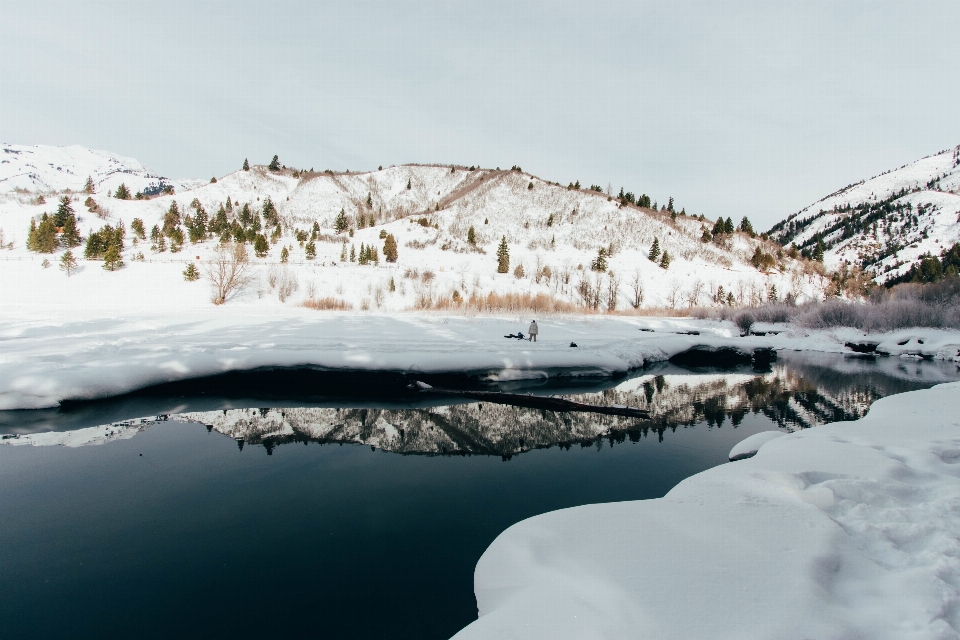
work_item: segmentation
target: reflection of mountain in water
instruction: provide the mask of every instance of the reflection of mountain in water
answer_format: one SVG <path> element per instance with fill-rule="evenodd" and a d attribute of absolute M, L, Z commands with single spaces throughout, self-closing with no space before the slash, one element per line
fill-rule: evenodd
<path fill-rule="evenodd" d="M 590 404 L 631 406 L 650 410 L 650 420 L 581 413 L 560 413 L 477 402 L 440 407 L 411 409 L 276 408 L 231 410 L 180 414 L 175 419 L 200 422 L 243 443 L 263 444 L 270 453 L 276 445 L 292 442 L 361 443 L 400 453 L 429 454 L 472 454 L 509 456 L 537 447 L 599 444 L 605 437 L 612 443 L 656 434 L 662 440 L 665 431 L 704 422 L 712 426 L 739 425 L 748 413 L 761 413 L 788 431 L 829 422 L 859 419 L 874 401 L 882 396 L 918 386 L 877 372 L 873 375 L 839 374 L 828 365 L 796 362 L 777 365 L 771 372 L 681 374 L 675 369 L 633 378 L 603 392 L 565 395 L 569 399 Z"/>
<path fill-rule="evenodd" d="M 779 360 L 771 371 L 762 374 L 750 369 L 727 372 L 685 370 L 665 363 L 605 390 L 562 394 L 566 398 L 587 404 L 624 405 L 650 410 L 650 420 L 584 413 L 560 413 L 477 402 L 430 408 L 383 405 L 379 408 L 313 408 L 233 409 L 179 413 L 169 417 L 176 420 L 201 422 L 243 444 L 263 444 L 269 453 L 277 445 L 290 442 L 361 443 L 400 453 L 436 455 L 478 454 L 508 457 L 526 450 L 550 446 L 600 446 L 605 438 L 611 443 L 653 436 L 662 439 L 666 431 L 705 422 L 711 426 L 738 426 L 749 413 L 761 414 L 786 431 L 862 417 L 877 398 L 960 379 L 956 364 L 906 360 L 898 358 L 858 359 L 836 354 L 781 352 Z M 154 419 L 129 420 L 96 427 L 38 432 L 23 431 L 3 435 L 0 444 L 80 446 L 127 438 L 165 416 Z M 179 396 L 172 404 L 184 406 Z"/>

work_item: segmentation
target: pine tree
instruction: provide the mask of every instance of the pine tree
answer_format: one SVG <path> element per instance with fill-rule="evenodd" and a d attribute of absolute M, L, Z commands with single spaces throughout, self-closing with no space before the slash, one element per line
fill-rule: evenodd
<path fill-rule="evenodd" d="M 365 228 L 366 224 L 366 220 L 365 216 L 361 215 L 359 216 L 358 217 L 358 229 L 362 229 Z"/>
<path fill-rule="evenodd" d="M 738 227 L 738 231 L 748 234 L 750 237 L 754 237 L 755 233 L 751 223 L 745 215 Z"/>
<path fill-rule="evenodd" d="M 273 158 L 267 168 L 271 171 L 279 171 L 281 168 L 278 157 L 277 155 L 274 155 Z"/>
<path fill-rule="evenodd" d="M 262 234 L 258 234 L 255 239 L 254 244 L 254 251 L 257 257 L 262 258 L 266 256 L 269 250 L 269 245 L 266 238 Z"/>
<path fill-rule="evenodd" d="M 282 264 L 286 264 L 288 262 L 289 256 L 289 251 L 287 247 L 283 247 L 280 254 L 280 260 Z"/>
<path fill-rule="evenodd" d="M 510 260 L 509 251 L 505 236 L 503 236 L 497 251 L 498 265 L 497 273 L 508 273 L 509 271 Z"/>
<path fill-rule="evenodd" d="M 719 285 L 715 296 L 714 297 L 714 301 L 720 304 L 724 304 L 725 300 L 726 293 L 723 286 Z"/>
<path fill-rule="evenodd" d="M 266 226 L 274 226 L 280 223 L 277 210 L 269 195 L 265 200 L 262 209 L 262 216 Z"/>
<path fill-rule="evenodd" d="M 335 221 L 335 225 L 334 226 L 337 234 L 342 233 L 347 230 L 349 226 L 345 212 L 342 208 Z"/>
<path fill-rule="evenodd" d="M 27 249 L 31 251 L 38 251 L 37 232 L 37 225 L 35 220 L 31 219 L 26 244 Z"/>
<path fill-rule="evenodd" d="M 131 230 L 134 232 L 135 236 L 141 240 L 146 240 L 145 227 L 142 219 L 138 218 L 134 218 L 131 224 Z"/>
<path fill-rule="evenodd" d="M 731 218 L 729 216 L 724 223 L 724 233 L 729 234 L 734 234 L 735 228 Z"/>
<path fill-rule="evenodd" d="M 183 272 L 183 276 L 185 281 L 195 281 L 199 279 L 200 275 L 198 270 L 195 265 L 191 261 L 187 266 Z"/>
<path fill-rule="evenodd" d="M 54 226 L 60 228 L 64 226 L 67 218 L 74 215 L 74 211 L 70 203 L 70 199 L 68 196 L 64 196 L 60 199 L 57 211 L 53 217 Z"/>
<path fill-rule="evenodd" d="M 474 227 L 471 225 L 468 230 L 467 239 L 468 243 L 475 246 L 476 244 L 476 236 Z"/>
<path fill-rule="evenodd" d="M 386 261 L 392 263 L 396 263 L 398 258 L 398 250 L 396 240 L 392 234 L 388 234 L 386 237 L 383 248 L 383 253 Z"/>
<path fill-rule="evenodd" d="M 107 249 L 104 255 L 104 269 L 111 271 L 121 268 L 124 266 L 119 250 L 115 244 L 111 244 Z"/>
<path fill-rule="evenodd" d="M 712 235 L 716 236 L 724 234 L 725 230 L 724 222 L 722 218 L 718 218 L 712 230 Z"/>
<path fill-rule="evenodd" d="M 66 272 L 67 276 L 69 277 L 71 273 L 77 266 L 77 261 L 71 251 L 67 249 L 61 257 L 60 262 L 60 269 Z"/>
<path fill-rule="evenodd" d="M 174 200 L 170 205 L 167 212 L 165 213 L 163 223 L 162 230 L 164 234 L 169 236 L 170 231 L 181 224 L 181 215 L 177 204 Z"/>
<path fill-rule="evenodd" d="M 701 225 L 702 234 L 701 235 L 701 242 L 706 243 L 711 242 L 713 237 L 709 230 L 703 225 Z"/>
<path fill-rule="evenodd" d="M 180 251 L 184 242 L 184 234 L 181 228 L 177 227 L 172 230 L 168 235 L 170 239 L 170 249 L 171 253 L 176 253 Z"/>
<path fill-rule="evenodd" d="M 664 251 L 663 255 L 661 258 L 659 265 L 662 269 L 668 269 L 671 262 L 671 258 L 668 252 Z"/>
<path fill-rule="evenodd" d="M 361 242 L 361 247 L 359 252 L 358 261 L 360 265 L 366 265 L 368 261 L 367 252 L 365 245 Z"/>
<path fill-rule="evenodd" d="M 648 255 L 649 261 L 656 262 L 660 258 L 661 252 L 658 238 L 655 238 Z"/>
<path fill-rule="evenodd" d="M 673 197 L 670 197 L 668 202 L 667 209 L 668 211 L 673 212 L 674 212 L 674 201 Z"/>
<path fill-rule="evenodd" d="M 80 245 L 82 240 L 76 226 L 76 217 L 72 214 L 66 218 L 60 238 L 59 242 L 60 246 L 67 248 L 72 248 Z"/>
<path fill-rule="evenodd" d="M 84 186 L 83 191 L 85 193 L 91 194 L 95 193 L 95 186 L 91 176 L 88 176 Z"/>
<path fill-rule="evenodd" d="M 129 200 L 131 196 L 129 190 L 123 182 L 118 188 L 115 193 L 115 198 L 123 200 Z"/>
<path fill-rule="evenodd" d="M 592 270 L 603 273 L 607 271 L 607 250 L 602 247 L 598 251 L 597 258 L 593 261 L 592 266 Z"/>
<path fill-rule="evenodd" d="M 371 194 L 369 191 L 368 194 L 366 201 L 367 206 L 372 208 L 372 199 Z"/>
<path fill-rule="evenodd" d="M 314 242 L 310 240 L 305 246 L 305 255 L 306 259 L 311 260 L 315 259 L 316 255 L 316 246 Z"/>
<path fill-rule="evenodd" d="M 813 253 L 813 260 L 819 262 L 823 262 L 825 250 L 825 246 L 822 239 L 818 239 L 818 240 Z"/>
<path fill-rule="evenodd" d="M 242 170 L 244 171 L 248 171 L 250 170 L 250 166 L 248 161 L 249 160 L 245 158 L 245 159 L 242 166 Z"/>
<path fill-rule="evenodd" d="M 352 243 L 351 245 L 349 259 L 350 262 L 355 262 L 356 260 L 356 254 L 355 247 Z"/>
<path fill-rule="evenodd" d="M 412 187 L 411 180 L 409 177 L 408 180 L 406 187 L 407 190 L 411 190 Z"/>
<path fill-rule="evenodd" d="M 346 242 L 342 243 L 342 248 L 340 257 L 340 261 L 342 262 L 346 262 L 347 260 L 347 255 Z"/>
<path fill-rule="evenodd" d="M 54 253 L 57 247 L 56 229 L 53 224 L 52 220 L 44 214 L 39 225 L 33 230 L 33 222 L 31 222 L 31 231 L 28 237 L 28 248 L 41 253 Z"/>

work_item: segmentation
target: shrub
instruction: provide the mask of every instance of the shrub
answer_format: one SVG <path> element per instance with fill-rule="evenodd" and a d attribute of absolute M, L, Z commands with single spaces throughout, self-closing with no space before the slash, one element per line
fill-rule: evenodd
<path fill-rule="evenodd" d="M 734 322 L 739 329 L 743 337 L 749 335 L 750 331 L 756 320 L 753 314 L 749 312 L 740 312 L 735 318 Z"/>
<path fill-rule="evenodd" d="M 326 297 L 322 298 L 311 298 L 304 301 L 301 306 L 316 310 L 352 310 L 353 306 L 348 302 L 332 297 Z"/>

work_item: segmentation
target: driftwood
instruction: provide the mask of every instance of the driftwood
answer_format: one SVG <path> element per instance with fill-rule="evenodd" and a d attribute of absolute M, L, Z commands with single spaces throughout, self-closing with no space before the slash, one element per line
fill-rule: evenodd
<path fill-rule="evenodd" d="M 562 412 L 583 412 L 649 419 L 649 411 L 620 405 L 609 406 L 591 405 L 558 398 L 496 392 L 451 390 L 434 388 L 421 382 L 417 382 L 410 386 L 424 394 L 464 398 L 498 404 Z"/>

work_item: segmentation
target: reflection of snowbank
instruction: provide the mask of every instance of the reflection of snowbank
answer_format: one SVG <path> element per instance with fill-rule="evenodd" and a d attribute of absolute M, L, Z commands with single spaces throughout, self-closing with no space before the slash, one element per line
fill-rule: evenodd
<path fill-rule="evenodd" d="M 42 446 L 58 446 L 77 447 L 91 445 L 101 445 L 112 441 L 129 439 L 154 422 L 149 419 L 139 419 L 67 431 L 48 431 L 31 434 L 10 434 L 2 436 L 0 444 Z"/>
<path fill-rule="evenodd" d="M 790 434 L 765 444 L 755 457 L 714 468 L 683 481 L 662 499 L 584 506 L 541 515 L 515 525 L 499 536 L 478 562 L 474 583 L 481 617 L 456 638 L 655 638 L 957 637 L 960 626 L 960 518 L 956 517 L 960 496 L 960 401 L 956 400 L 960 382 L 879 400 L 865 419 Z"/>

